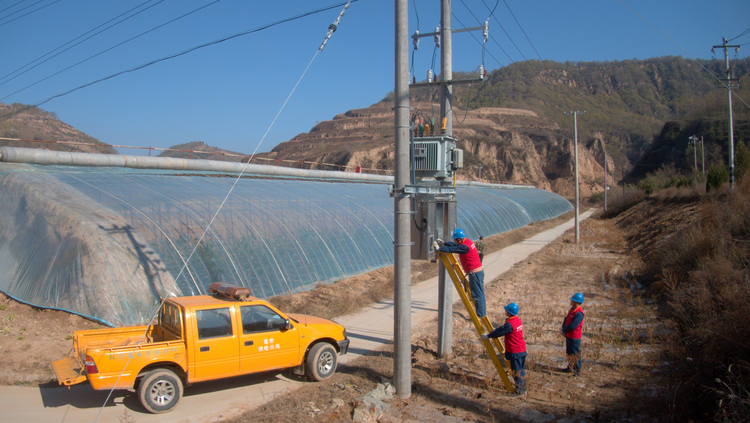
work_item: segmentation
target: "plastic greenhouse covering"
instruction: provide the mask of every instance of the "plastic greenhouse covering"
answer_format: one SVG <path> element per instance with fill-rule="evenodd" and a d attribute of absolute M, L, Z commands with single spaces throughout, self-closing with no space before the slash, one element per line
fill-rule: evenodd
<path fill-rule="evenodd" d="M 160 296 L 206 294 L 209 284 L 219 281 L 248 287 L 256 297 L 264 298 L 311 289 L 320 283 L 328 283 L 393 264 L 393 202 L 387 184 L 257 177 L 235 177 L 206 172 L 195 172 L 93 167 L 77 167 L 0 163 L 0 290 L 18 300 L 36 306 L 66 310 L 117 326 L 139 324 L 150 320 Z M 573 209 L 568 200 L 540 189 L 501 189 L 482 186 L 458 186 L 458 224 L 471 240 L 504 232 L 538 221 L 550 219 Z M 220 205 L 221 210 L 205 232 Z M 221 204 L 236 182 L 225 203 Z"/>

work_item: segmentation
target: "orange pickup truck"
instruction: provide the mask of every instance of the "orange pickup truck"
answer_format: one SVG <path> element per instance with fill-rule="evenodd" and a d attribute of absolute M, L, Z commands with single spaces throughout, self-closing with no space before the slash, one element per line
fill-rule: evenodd
<path fill-rule="evenodd" d="M 347 354 L 349 343 L 345 328 L 330 320 L 304 315 L 284 314 L 267 302 L 251 296 L 247 288 L 214 282 L 210 287 L 211 295 L 170 298 L 164 301 L 159 313 L 157 323 L 147 326 L 76 331 L 73 340 L 74 356 L 53 362 L 52 366 L 60 384 L 71 385 L 88 380 L 95 390 L 136 389 L 141 403 L 151 413 L 169 412 L 181 401 L 183 386 L 198 382 L 278 369 L 293 368 L 294 373 L 308 376 L 311 380 L 322 381 L 332 376 L 337 366 L 337 355 Z"/>

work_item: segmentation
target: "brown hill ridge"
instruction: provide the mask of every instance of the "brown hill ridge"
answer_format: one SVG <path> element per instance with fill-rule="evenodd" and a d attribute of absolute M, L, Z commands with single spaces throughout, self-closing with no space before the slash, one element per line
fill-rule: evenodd
<path fill-rule="evenodd" d="M 111 147 L 106 146 L 98 140 L 59 120 L 55 114 L 36 107 L 15 103 L 11 105 L 0 103 L 0 138 L 10 138 L 19 140 L 6 140 L 0 139 L 0 146 L 6 146 L 32 148 L 42 148 L 59 151 L 114 154 L 118 151 Z"/>
<path fill-rule="evenodd" d="M 465 168 L 459 171 L 459 179 L 478 180 L 481 165 L 481 181 L 533 185 L 570 198 L 574 196 L 574 155 L 573 136 L 553 122 L 540 117 L 534 112 L 527 110 L 491 107 L 486 107 L 467 111 L 454 108 L 454 134 L 464 152 Z M 348 166 L 392 170 L 394 159 L 394 115 L 392 102 L 384 101 L 363 109 L 357 109 L 335 116 L 332 120 L 319 123 L 310 132 L 298 135 L 291 140 L 280 144 L 270 152 L 260 156 L 277 159 L 326 163 Z M 602 190 L 604 173 L 603 168 L 603 140 L 601 134 L 597 135 L 585 145 L 579 141 L 579 175 L 582 197 Z M 439 113 L 439 105 L 413 101 L 410 105 L 415 114 L 434 116 Z M 613 165 L 610 160 L 609 169 L 611 178 Z"/>

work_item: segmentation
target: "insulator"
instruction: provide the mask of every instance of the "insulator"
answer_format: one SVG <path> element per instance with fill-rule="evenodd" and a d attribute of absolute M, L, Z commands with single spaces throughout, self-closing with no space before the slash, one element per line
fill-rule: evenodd
<path fill-rule="evenodd" d="M 428 83 L 432 83 L 433 81 L 433 73 L 432 69 L 429 69 L 427 73 L 427 81 Z"/>
<path fill-rule="evenodd" d="M 414 50 L 418 50 L 419 42 L 419 32 L 417 29 L 412 37 L 413 39 L 413 44 Z"/>
<path fill-rule="evenodd" d="M 484 66 L 482 65 L 480 65 L 478 69 L 478 71 L 480 79 L 484 79 L 485 75 Z"/>
<path fill-rule="evenodd" d="M 488 20 L 484 22 L 483 31 L 484 42 L 486 43 L 488 40 L 488 30 L 489 32 L 488 25 Z"/>
<path fill-rule="evenodd" d="M 436 44 L 436 47 L 440 47 L 440 26 L 436 27 L 434 33 L 435 31 L 434 40 Z"/>

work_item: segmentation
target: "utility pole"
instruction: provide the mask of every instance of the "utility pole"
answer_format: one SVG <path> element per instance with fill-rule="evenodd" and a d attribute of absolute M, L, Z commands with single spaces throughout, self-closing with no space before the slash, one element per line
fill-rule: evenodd
<path fill-rule="evenodd" d="M 398 397 L 407 398 L 411 395 L 411 245 L 410 223 L 411 215 L 410 195 L 405 193 L 405 187 L 410 181 L 409 169 L 410 165 L 409 138 L 410 134 L 409 115 L 408 24 L 408 0 L 395 0 L 395 145 L 394 198 L 394 347 L 394 384 Z"/>
<path fill-rule="evenodd" d="M 565 115 L 574 115 L 574 135 L 575 139 L 574 144 L 574 153 L 575 157 L 574 161 L 575 175 L 575 240 L 578 244 L 580 239 L 579 218 L 579 192 L 578 157 L 577 125 L 577 114 L 586 114 L 586 111 L 581 112 L 579 111 L 573 111 L 569 112 L 564 112 Z"/>
<path fill-rule="evenodd" d="M 432 70 L 428 71 L 427 83 L 411 83 L 412 87 L 426 86 L 431 88 L 436 85 L 440 86 L 440 122 L 436 122 L 436 128 L 440 128 L 443 138 L 452 139 L 452 127 L 453 123 L 452 84 L 481 82 L 485 80 L 484 66 L 479 66 L 479 77 L 459 80 L 453 80 L 452 69 L 452 33 L 482 30 L 484 37 L 484 42 L 487 43 L 488 31 L 488 20 L 482 26 L 452 30 L 451 17 L 451 0 L 441 0 L 441 26 L 435 32 L 422 34 L 416 32 L 412 37 L 415 49 L 417 49 L 419 39 L 426 37 L 434 37 L 437 44 L 441 49 L 441 65 L 440 80 L 432 81 Z M 452 301 L 453 286 L 449 280 L 449 276 L 441 261 L 439 261 L 438 280 L 438 338 L 437 352 L 438 356 L 443 357 L 450 355 L 452 350 Z M 445 232 L 444 236 L 449 235 L 451 230 L 456 229 L 455 222 L 455 206 L 449 206 L 450 202 L 455 204 L 454 200 L 438 202 L 444 203 L 441 209 L 445 213 L 442 226 L 440 230 Z M 443 194 L 442 200 L 446 200 L 445 193 L 455 199 L 455 192 L 448 192 L 452 188 L 443 186 L 442 188 L 448 188 Z M 429 193 L 436 199 L 433 193 Z"/>
<path fill-rule="evenodd" d="M 702 135 L 701 137 L 702 155 L 702 173 L 705 177 L 705 156 L 704 139 Z"/>
<path fill-rule="evenodd" d="M 728 48 L 735 48 L 735 52 L 738 52 L 740 45 L 728 45 L 726 37 L 723 37 L 723 45 L 716 45 L 712 47 L 712 54 L 716 48 L 722 48 L 724 52 L 726 67 L 726 77 L 718 79 L 727 87 L 728 93 L 729 123 L 729 178 L 730 190 L 734 189 L 735 174 L 734 157 L 733 123 L 732 104 L 732 88 L 739 88 L 739 78 L 732 78 L 729 63 Z"/>
<path fill-rule="evenodd" d="M 603 147 L 604 153 L 604 210 L 606 213 L 607 209 L 607 194 L 608 188 L 607 181 L 608 165 L 606 151 Z"/>
<path fill-rule="evenodd" d="M 694 169 L 697 173 L 697 151 L 696 153 L 697 145 L 697 137 L 694 135 L 688 138 L 690 139 L 692 146 L 693 144 L 694 156 Z"/>
<path fill-rule="evenodd" d="M 481 170 L 483 166 L 482 165 L 478 165 L 476 166 L 478 169 L 478 173 L 479 171 L 478 178 L 481 183 Z"/>

